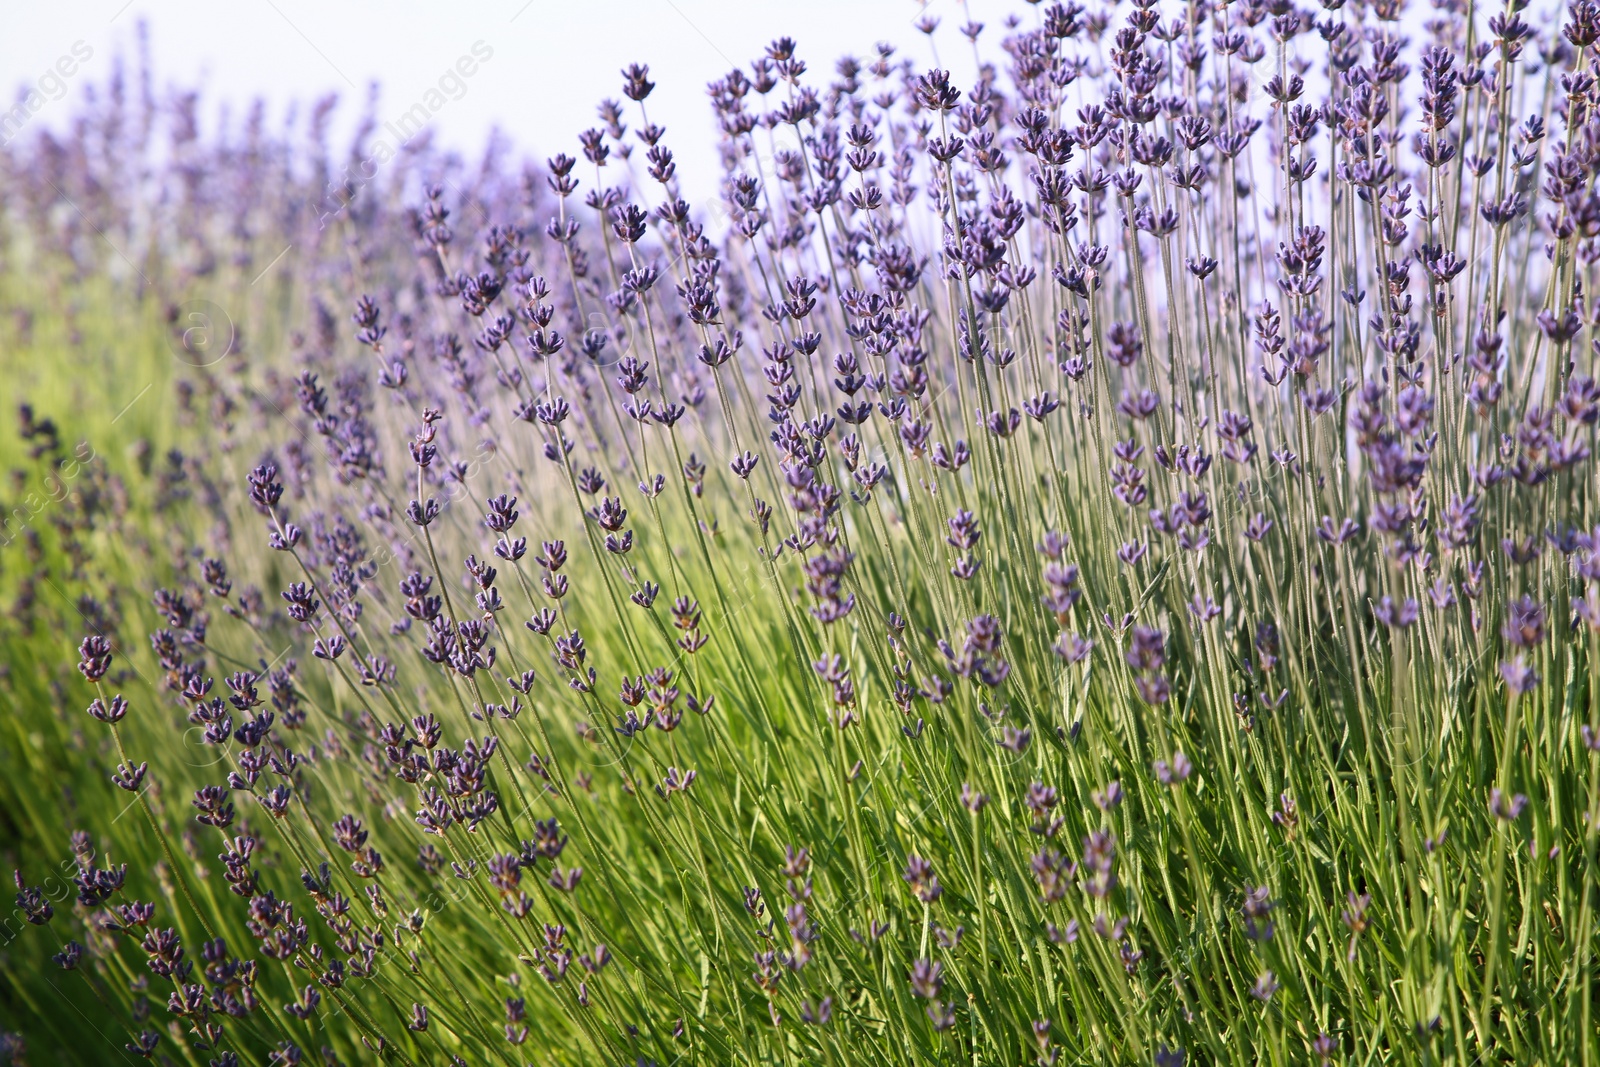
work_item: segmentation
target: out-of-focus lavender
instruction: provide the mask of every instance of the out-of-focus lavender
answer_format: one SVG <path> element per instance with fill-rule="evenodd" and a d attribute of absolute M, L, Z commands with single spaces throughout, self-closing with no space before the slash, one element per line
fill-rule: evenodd
<path fill-rule="evenodd" d="M 1483 10 L 1447 3 L 1030 4 L 1003 25 L 917 26 L 985 59 L 977 85 L 959 85 L 888 46 L 817 72 L 791 39 L 708 84 L 726 177 L 715 205 L 678 197 L 674 153 L 707 152 L 650 122 L 651 72 L 631 65 L 579 145 L 519 170 L 502 145 L 470 165 L 417 146 L 370 182 L 329 186 L 328 102 L 288 137 L 260 121 L 202 139 L 192 96 L 161 103 L 115 79 L 65 140 L 42 134 L 4 160 L 9 285 L 71 321 L 95 295 L 131 321 L 160 307 L 177 452 L 132 449 L 151 488 L 141 547 L 103 546 L 105 521 L 75 505 L 57 525 L 105 579 L 152 595 L 93 607 L 71 696 L 105 744 L 77 766 L 106 815 L 72 846 L 79 905 L 67 916 L 19 871 L 19 912 L 73 940 L 55 959 L 135 1022 L 164 982 L 170 1042 L 214 1063 L 384 1054 L 398 1062 L 864 1062 L 1592 1062 L 1600 741 L 1600 533 L 1595 468 L 1599 123 L 1594 114 L 1600 5 Z M 61 467 L 67 452 L 29 409 L 33 462 Z M 167 1047 L 154 1027 L 131 1038 L 135 1054 Z"/>

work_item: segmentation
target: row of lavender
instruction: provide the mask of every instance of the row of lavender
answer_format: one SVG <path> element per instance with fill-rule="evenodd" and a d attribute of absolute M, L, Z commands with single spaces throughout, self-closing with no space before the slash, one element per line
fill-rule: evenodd
<path fill-rule="evenodd" d="M 168 305 L 182 425 L 151 428 L 178 451 L 132 450 L 152 484 L 151 545 L 107 544 L 130 519 L 75 502 L 56 525 L 85 588 L 121 567 L 141 603 L 88 599 L 72 716 L 103 818 L 72 839 L 73 914 L 20 872 L 18 909 L 65 940 L 55 959 L 135 1023 L 129 1050 L 215 1064 L 382 1055 L 399 1062 L 929 1061 L 1591 1061 L 1600 765 L 1600 527 L 1595 505 L 1592 269 L 1600 226 L 1593 3 L 1540 14 L 1439 5 L 1427 16 L 1390 3 L 1034 6 L 996 27 L 955 27 L 986 61 L 971 87 L 888 46 L 817 78 L 788 39 L 709 85 L 726 175 L 717 205 L 680 200 L 669 133 L 649 121 L 649 70 L 632 66 L 578 149 L 516 174 L 494 153 L 475 168 L 418 146 L 378 183 L 328 161 L 318 109 L 307 149 L 248 128 L 204 142 L 192 98 L 127 105 L 117 84 L 68 137 L 7 156 L 9 248 L 64 319 L 99 292 L 140 314 Z M 178 294 L 207 290 L 238 311 L 224 350 L 196 349 Z M 37 464 L 68 463 L 55 426 L 24 421 Z M 27 605 L 52 573 L 38 547 Z"/>

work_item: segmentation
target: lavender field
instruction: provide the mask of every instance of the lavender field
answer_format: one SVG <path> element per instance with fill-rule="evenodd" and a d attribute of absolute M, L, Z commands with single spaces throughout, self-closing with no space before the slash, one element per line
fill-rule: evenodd
<path fill-rule="evenodd" d="M 219 127 L 200 95 L 159 91 L 147 65 L 119 58 L 63 125 L 13 123 L 0 173 L 0 857 L 17 890 L 0 936 L 0 1063 L 96 1065 L 997 1064 L 1599 1064 L 1600 482 L 1595 466 L 1600 312 L 1600 2 L 1031 0 L 991 25 L 930 16 L 867 53 L 838 59 L 781 36 L 738 68 L 703 72 L 720 140 L 652 123 L 649 56 L 624 71 L 577 143 L 494 144 L 471 158 L 390 136 L 374 117 L 337 139 L 332 99 L 282 124 L 258 107 Z M 720 197 L 684 199 L 679 159 L 720 161 Z M 941 49 L 980 57 L 973 84 L 928 61 Z"/>

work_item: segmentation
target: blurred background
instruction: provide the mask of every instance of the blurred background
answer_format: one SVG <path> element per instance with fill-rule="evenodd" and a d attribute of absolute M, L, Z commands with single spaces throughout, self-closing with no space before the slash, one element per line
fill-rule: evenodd
<path fill-rule="evenodd" d="M 414 0 L 359 3 L 300 0 L 91 0 L 66 4 L 9 4 L 0 47 L 0 143 L 33 126 L 61 128 L 90 83 L 104 83 L 117 56 L 136 71 L 142 28 L 157 79 L 151 88 L 158 95 L 200 89 L 202 130 L 240 123 L 253 99 L 267 102 L 271 126 L 304 125 L 313 102 L 331 93 L 340 97 L 329 134 L 338 147 L 354 132 L 376 83 L 375 118 L 398 136 L 430 136 L 438 146 L 477 156 L 497 128 L 518 152 L 542 158 L 561 150 L 577 156 L 579 131 L 599 125 L 595 106 L 604 98 L 621 99 L 619 69 L 632 62 L 647 63 L 657 87 L 647 102 L 652 121 L 665 126 L 677 153 L 683 193 L 694 202 L 712 194 L 718 170 L 706 83 L 755 57 L 775 36 L 790 35 L 814 73 L 830 77 L 840 55 L 870 56 L 878 40 L 893 40 L 919 65 L 939 64 L 969 86 L 976 70 L 972 45 L 958 32 L 969 20 L 988 21 L 997 35 L 1003 6 L 991 0 L 816 0 L 801 5 L 775 0 L 475 0 L 442 5 Z M 925 17 L 940 22 L 931 38 L 913 29 Z"/>

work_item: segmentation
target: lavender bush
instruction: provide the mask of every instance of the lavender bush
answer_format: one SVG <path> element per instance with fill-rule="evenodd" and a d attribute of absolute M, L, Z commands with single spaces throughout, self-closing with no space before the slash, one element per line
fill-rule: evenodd
<path fill-rule="evenodd" d="M 1600 804 L 1600 537 L 1595 464 L 1599 133 L 1594 0 L 1554 7 L 1197 1 L 1025 7 L 1002 26 L 919 27 L 983 62 L 971 86 L 888 44 L 819 76 L 787 37 L 709 85 L 724 175 L 716 205 L 680 199 L 672 135 L 649 120 L 650 72 L 635 65 L 572 154 L 520 168 L 500 144 L 472 164 L 417 142 L 369 181 L 366 125 L 342 162 L 325 145 L 331 101 L 283 135 L 261 117 L 202 136 L 195 100 L 112 79 L 68 134 L 23 138 L 3 160 L 8 374 L 28 389 L 7 500 L 4 833 L 19 888 L 4 951 L 6 1052 L 50 1062 L 331 1063 L 1594 1063 L 1596 827 Z"/>

